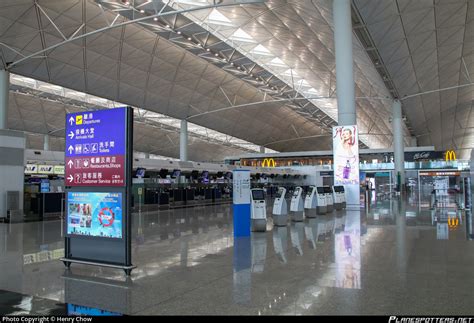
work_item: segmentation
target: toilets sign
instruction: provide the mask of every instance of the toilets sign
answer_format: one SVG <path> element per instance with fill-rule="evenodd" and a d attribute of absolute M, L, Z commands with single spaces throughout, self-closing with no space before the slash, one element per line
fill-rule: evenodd
<path fill-rule="evenodd" d="M 125 186 L 126 123 L 126 108 L 113 109 L 83 112 L 67 114 L 66 119 L 65 171 L 65 186 Z"/>

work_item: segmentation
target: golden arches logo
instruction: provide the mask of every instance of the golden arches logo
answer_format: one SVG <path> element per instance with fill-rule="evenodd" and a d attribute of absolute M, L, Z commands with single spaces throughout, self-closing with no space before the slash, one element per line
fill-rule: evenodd
<path fill-rule="evenodd" d="M 456 217 L 449 217 L 448 220 L 448 224 L 449 228 L 456 228 L 459 224 L 459 219 Z"/>
<path fill-rule="evenodd" d="M 447 152 L 446 150 L 445 156 L 445 160 L 448 161 L 456 161 L 456 155 L 454 151 L 452 150 L 448 150 Z"/>
<path fill-rule="evenodd" d="M 265 158 L 262 163 L 262 167 L 275 167 L 276 165 L 276 164 L 273 158 Z"/>

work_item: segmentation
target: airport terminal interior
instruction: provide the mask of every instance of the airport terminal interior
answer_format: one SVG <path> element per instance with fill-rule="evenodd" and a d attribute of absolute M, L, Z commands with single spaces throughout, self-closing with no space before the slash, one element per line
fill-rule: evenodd
<path fill-rule="evenodd" d="M 474 315 L 474 226 L 472 212 L 474 173 L 474 0 L 1 0 L 0 5 L 0 315 L 66 316 L 181 315 Z"/>

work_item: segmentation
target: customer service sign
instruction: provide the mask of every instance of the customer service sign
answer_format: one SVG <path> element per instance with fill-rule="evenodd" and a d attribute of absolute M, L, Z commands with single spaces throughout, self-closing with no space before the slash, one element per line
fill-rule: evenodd
<path fill-rule="evenodd" d="M 357 126 L 353 125 L 348 126 L 341 126 L 333 127 L 333 141 L 334 163 L 334 185 L 359 185 L 359 160 L 358 135 Z"/>

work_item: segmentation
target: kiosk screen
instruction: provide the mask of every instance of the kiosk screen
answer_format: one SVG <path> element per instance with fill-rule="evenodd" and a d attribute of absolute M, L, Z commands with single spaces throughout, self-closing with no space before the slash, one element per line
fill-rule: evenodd
<path fill-rule="evenodd" d="M 264 200 L 264 191 L 262 190 L 252 190 L 252 199 L 255 200 Z"/>

